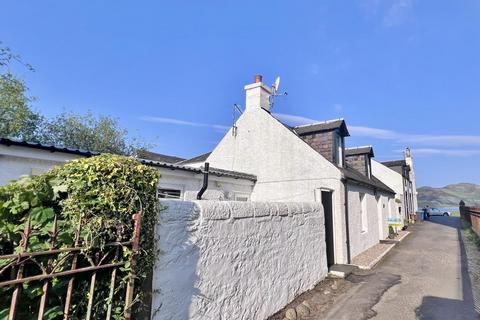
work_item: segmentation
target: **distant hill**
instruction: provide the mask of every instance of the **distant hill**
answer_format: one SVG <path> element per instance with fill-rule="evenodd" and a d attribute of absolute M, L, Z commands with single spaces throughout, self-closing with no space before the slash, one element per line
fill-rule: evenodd
<path fill-rule="evenodd" d="M 418 200 L 420 208 L 428 205 L 431 207 L 457 207 L 461 199 L 465 202 L 467 206 L 471 206 L 475 205 L 480 206 L 480 185 L 468 183 L 460 183 L 456 184 L 448 185 L 442 188 L 422 187 L 418 188 Z"/>

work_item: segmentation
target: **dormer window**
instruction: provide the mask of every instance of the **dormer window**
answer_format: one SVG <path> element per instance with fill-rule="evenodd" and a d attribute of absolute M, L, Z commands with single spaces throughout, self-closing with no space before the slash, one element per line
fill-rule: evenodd
<path fill-rule="evenodd" d="M 342 167 L 344 166 L 344 139 L 338 132 L 334 132 L 336 133 L 333 133 L 333 161 L 337 166 Z"/>
<path fill-rule="evenodd" d="M 361 147 L 349 148 L 345 149 L 345 158 L 346 166 L 357 171 L 365 176 L 370 179 L 372 178 L 371 162 L 371 158 L 374 157 L 373 148 L 370 146 L 365 146 Z"/>
<path fill-rule="evenodd" d="M 292 130 L 314 149 L 329 161 L 339 167 L 345 167 L 345 156 L 344 137 L 350 136 L 344 120 L 342 119 L 328 121 L 294 127 Z"/>

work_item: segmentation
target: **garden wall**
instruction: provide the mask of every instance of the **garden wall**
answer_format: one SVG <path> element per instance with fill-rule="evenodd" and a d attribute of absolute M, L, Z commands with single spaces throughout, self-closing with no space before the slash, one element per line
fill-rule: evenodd
<path fill-rule="evenodd" d="M 154 269 L 153 282 L 154 294 L 152 308 L 153 319 L 264 319 L 279 310 L 301 293 L 310 289 L 327 275 L 323 209 L 320 203 L 276 203 L 220 201 L 183 201 L 167 200 L 161 202 L 165 209 L 161 213 L 156 232 L 161 253 Z"/>

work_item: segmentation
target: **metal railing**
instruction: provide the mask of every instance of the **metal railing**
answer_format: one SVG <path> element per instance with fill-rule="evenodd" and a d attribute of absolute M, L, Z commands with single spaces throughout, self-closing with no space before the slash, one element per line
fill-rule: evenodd
<path fill-rule="evenodd" d="M 139 249 L 139 244 L 141 221 L 141 213 L 139 212 L 133 215 L 133 235 L 130 241 L 121 241 L 123 234 L 123 228 L 117 226 L 117 242 L 108 243 L 103 250 L 87 250 L 81 243 L 82 219 L 79 223 L 74 236 L 74 247 L 57 248 L 59 229 L 57 214 L 55 215 L 49 235 L 49 249 L 41 251 L 30 251 L 29 245 L 30 239 L 38 233 L 32 225 L 29 217 L 22 232 L 19 252 L 0 256 L 0 284 L 0 289 L 7 287 L 12 288 L 8 318 L 12 320 L 17 318 L 19 303 L 22 298 L 22 288 L 25 283 L 42 282 L 42 288 L 38 310 L 38 319 L 43 319 L 45 314 L 49 292 L 55 279 L 68 277 L 68 284 L 63 301 L 63 320 L 71 319 L 72 299 L 76 282 L 76 277 L 80 275 L 90 275 L 86 312 L 81 318 L 92 319 L 92 308 L 94 303 L 97 278 L 99 271 L 110 271 L 109 298 L 110 302 L 107 307 L 105 319 L 109 320 L 112 316 L 112 300 L 115 293 L 119 268 L 124 267 L 127 263 L 130 267 L 127 277 L 123 313 L 125 319 L 131 319 L 134 291 L 135 271 Z M 131 248 L 132 253 L 129 260 L 122 260 L 122 250 L 125 246 Z M 78 264 L 81 258 L 82 265 Z M 101 276 L 107 276 L 103 272 Z"/>

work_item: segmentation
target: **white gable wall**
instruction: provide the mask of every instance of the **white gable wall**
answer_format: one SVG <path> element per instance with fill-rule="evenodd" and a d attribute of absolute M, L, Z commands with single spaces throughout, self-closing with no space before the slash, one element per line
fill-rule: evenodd
<path fill-rule="evenodd" d="M 394 203 L 392 204 L 393 208 L 392 213 L 392 217 L 402 218 L 405 212 L 404 200 L 403 191 L 403 179 L 402 175 L 384 165 L 383 164 L 372 159 L 372 174 L 376 177 L 396 193 Z M 401 208 L 401 213 L 399 213 L 399 208 Z"/>
<path fill-rule="evenodd" d="M 344 214 L 344 193 L 340 170 L 332 164 L 264 110 L 260 108 L 251 108 L 246 110 L 237 121 L 236 137 L 232 135 L 231 128 L 207 159 L 212 167 L 249 173 L 257 176 L 257 182 L 253 188 L 252 201 L 321 201 L 315 198 L 315 190 L 321 188 L 333 191 L 335 238 L 336 263 L 346 263 L 345 225 Z"/>
<path fill-rule="evenodd" d="M 372 190 L 368 188 L 356 185 L 357 184 L 347 183 L 349 211 L 349 231 L 351 247 L 350 248 L 351 257 L 353 258 L 365 250 L 378 243 L 379 236 L 379 232 L 376 200 Z M 361 192 L 365 194 L 367 221 L 367 229 L 362 232 L 362 205 L 360 199 Z"/>

